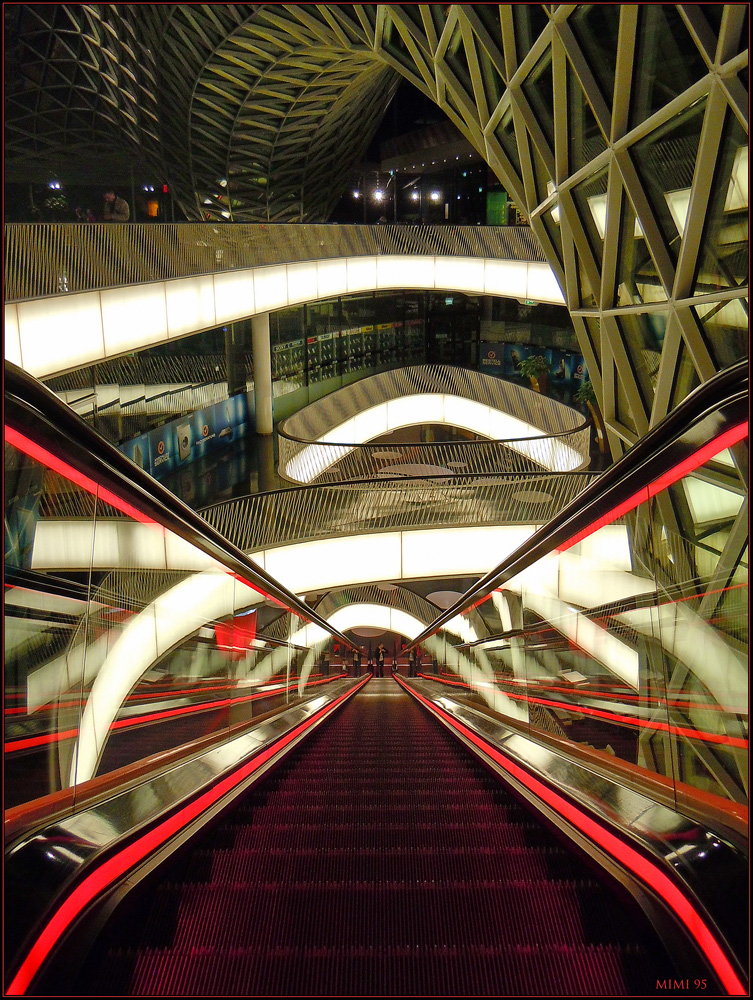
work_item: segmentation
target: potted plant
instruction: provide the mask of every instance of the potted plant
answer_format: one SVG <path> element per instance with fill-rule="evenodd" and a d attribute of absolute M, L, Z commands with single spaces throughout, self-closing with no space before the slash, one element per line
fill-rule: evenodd
<path fill-rule="evenodd" d="M 595 428 L 596 438 L 600 453 L 605 454 L 607 450 L 606 445 L 606 434 L 594 387 L 590 379 L 584 380 L 574 396 L 575 401 L 586 405 L 588 409 Z"/>
<path fill-rule="evenodd" d="M 533 389 L 543 394 L 547 392 L 547 385 L 549 372 L 549 368 L 547 363 L 543 356 L 539 355 L 530 355 L 522 361 L 519 368 L 519 373 L 525 377 L 529 378 Z"/>

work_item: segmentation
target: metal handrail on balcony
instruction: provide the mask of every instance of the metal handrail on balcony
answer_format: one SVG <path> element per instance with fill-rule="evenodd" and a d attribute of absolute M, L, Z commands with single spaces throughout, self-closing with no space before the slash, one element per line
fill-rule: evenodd
<path fill-rule="evenodd" d="M 243 268 L 348 257 L 400 254 L 485 258 L 546 263 L 545 255 L 529 227 L 410 226 L 396 225 L 219 224 L 210 222 L 173 224 L 15 223 L 5 225 L 5 299 L 13 301 L 214 273 Z"/>
<path fill-rule="evenodd" d="M 359 533 L 439 527 L 461 527 L 469 524 L 484 525 L 543 523 L 568 504 L 600 475 L 594 473 L 501 475 L 481 477 L 453 477 L 451 481 L 432 478 L 417 478 L 318 485 L 234 498 L 198 511 L 217 531 L 244 552 L 252 552 L 296 542 Z"/>
<path fill-rule="evenodd" d="M 422 365 L 381 373 L 359 381 L 313 403 L 289 418 L 279 428 L 279 473 L 283 479 L 306 483 L 359 479 L 401 474 L 401 466 L 423 465 L 448 474 L 483 474 L 492 472 L 529 473 L 553 468 L 554 452 L 568 464 L 555 466 L 560 472 L 586 467 L 590 458 L 590 433 L 586 419 L 577 411 L 553 399 L 508 382 L 478 372 L 445 365 Z M 422 394 L 445 394 L 477 403 L 510 416 L 541 433 L 514 439 L 440 442 L 419 442 L 359 443 L 344 435 L 337 437 L 337 427 L 376 406 Z"/>

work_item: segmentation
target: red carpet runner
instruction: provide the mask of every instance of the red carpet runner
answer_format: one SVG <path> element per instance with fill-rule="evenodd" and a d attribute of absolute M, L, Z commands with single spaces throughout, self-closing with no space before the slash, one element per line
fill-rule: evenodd
<path fill-rule="evenodd" d="M 74 989 L 74 995 L 206 995 L 243 996 L 639 995 L 654 992 L 656 979 L 673 974 L 657 946 L 636 929 L 635 917 L 459 747 L 447 733 L 389 680 L 374 681 L 298 751 L 217 828 L 111 930 Z"/>

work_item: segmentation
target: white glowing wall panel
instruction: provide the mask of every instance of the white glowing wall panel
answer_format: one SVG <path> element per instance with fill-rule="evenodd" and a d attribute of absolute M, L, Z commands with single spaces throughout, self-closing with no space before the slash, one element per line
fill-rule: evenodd
<path fill-rule="evenodd" d="M 100 292 L 106 356 L 110 356 L 137 349 L 145 343 L 157 343 L 167 336 L 167 322 L 164 281 L 150 284 L 109 289 Z"/>
<path fill-rule="evenodd" d="M 336 259 L 332 260 L 322 261 L 317 263 L 318 298 L 325 298 L 342 293 L 343 288 L 347 287 L 347 267 L 345 259 Z"/>
<path fill-rule="evenodd" d="M 585 538 L 574 547 L 572 551 L 585 559 L 589 559 L 597 562 L 603 567 L 631 572 L 633 564 L 627 525 L 611 524 L 602 527 L 597 531 Z"/>
<path fill-rule="evenodd" d="M 689 503 L 693 519 L 696 524 L 728 518 L 735 517 L 739 511 L 744 499 L 742 495 L 692 476 L 688 476 L 682 480 L 682 485 Z"/>
<path fill-rule="evenodd" d="M 288 298 L 290 303 L 299 303 L 316 300 L 318 295 L 317 266 L 316 262 L 304 262 L 288 265 L 287 269 L 288 285 Z"/>
<path fill-rule="evenodd" d="M 488 405 L 472 400 L 449 395 L 444 395 L 444 422 L 450 425 L 471 430 L 488 438 L 492 438 L 491 429 L 491 411 Z"/>
<path fill-rule="evenodd" d="M 427 393 L 408 396 L 388 401 L 385 405 L 387 409 L 387 425 L 389 430 L 425 423 L 444 423 L 444 401 L 443 394 L 438 393 L 432 394 Z"/>
<path fill-rule="evenodd" d="M 87 569 L 90 564 L 97 570 L 129 567 L 197 571 L 220 565 L 216 561 L 188 542 L 159 527 L 125 520 L 98 520 L 93 539 L 91 521 L 42 520 L 37 522 L 32 550 L 32 567 L 39 570 L 70 569 Z"/>
<path fill-rule="evenodd" d="M 4 315 L 5 358 L 12 363 L 20 367 L 23 367 L 17 308 L 15 305 L 6 305 Z"/>
<path fill-rule="evenodd" d="M 92 292 L 17 303 L 18 326 L 24 370 L 37 377 L 72 367 L 79 367 L 104 356 L 104 344 L 99 292 Z"/>
<path fill-rule="evenodd" d="M 244 269 L 209 275 L 52 297 L 6 305 L 6 357 L 39 378 L 99 360 L 264 312 L 323 297 L 379 288 L 441 288 L 558 303 L 565 300 L 547 264 L 465 258 L 386 255 L 377 257 L 349 258 Z"/>
<path fill-rule="evenodd" d="M 35 526 L 30 567 L 34 570 L 84 568 L 88 568 L 91 560 L 94 526 L 92 521 L 76 521 L 64 522 L 39 520 Z M 109 535 L 109 544 L 113 553 L 117 554 L 117 536 L 114 532 Z M 110 562 L 110 567 L 117 565 L 117 562 Z"/>
<path fill-rule="evenodd" d="M 388 419 L 388 412 L 386 406 L 378 405 L 362 411 L 353 418 L 351 427 L 353 436 L 349 438 L 340 438 L 340 442 L 361 443 L 369 441 L 376 437 L 386 433 L 389 428 Z"/>
<path fill-rule="evenodd" d="M 485 293 L 490 294 L 503 295 L 522 299 L 526 298 L 528 283 L 528 265 L 524 262 L 485 260 Z"/>
<path fill-rule="evenodd" d="M 178 337 L 202 328 L 210 328 L 216 325 L 214 283 L 211 275 L 164 282 L 167 319 L 168 337 Z"/>
<path fill-rule="evenodd" d="M 376 257 L 366 257 L 362 258 L 347 258 L 347 292 L 352 292 L 375 289 L 377 280 L 377 270 Z"/>
<path fill-rule="evenodd" d="M 461 528 L 411 531 L 403 533 L 403 555 L 402 578 L 414 578 L 471 574 L 488 572 L 527 539 L 535 530 L 534 526 L 500 526 L 480 528 Z"/>
<path fill-rule="evenodd" d="M 213 275 L 216 323 L 220 324 L 253 315 L 256 310 L 255 303 L 253 269 Z"/>
<path fill-rule="evenodd" d="M 288 282 L 287 269 L 285 265 L 278 265 L 260 268 L 254 270 L 255 312 L 263 312 L 283 308 L 288 305 Z"/>
<path fill-rule="evenodd" d="M 526 299 L 539 302 L 565 303 L 564 296 L 556 279 L 548 264 L 534 262 L 528 264 L 528 281 Z"/>
<path fill-rule="evenodd" d="M 218 571 L 225 571 L 219 562 L 170 530 L 164 532 L 164 541 L 167 567 L 171 569 L 178 568 L 185 570 L 196 571 L 208 570 L 213 568 Z"/>
<path fill-rule="evenodd" d="M 381 605 L 361 603 L 355 603 L 341 608 L 328 618 L 328 622 L 339 631 L 344 631 L 357 627 L 367 627 L 380 628 L 391 631 L 411 639 L 421 633 L 425 625 L 404 611 Z"/>
<path fill-rule="evenodd" d="M 350 584 L 365 583 L 377 580 L 399 578 L 401 574 L 401 537 L 399 531 L 307 542 L 266 551 L 265 565 L 268 572 L 290 590 L 299 593 L 329 589 L 347 579 Z"/>
<path fill-rule="evenodd" d="M 446 257 L 435 257 L 435 288 L 461 289 L 481 293 L 485 292 L 485 273 L 484 260 L 478 258 Z"/>
<path fill-rule="evenodd" d="M 385 255 L 377 258 L 377 288 L 435 288 L 435 259 L 431 257 Z"/>

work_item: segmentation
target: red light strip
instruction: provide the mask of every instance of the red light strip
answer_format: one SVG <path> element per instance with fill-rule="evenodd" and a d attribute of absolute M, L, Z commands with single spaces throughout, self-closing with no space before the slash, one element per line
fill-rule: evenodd
<path fill-rule="evenodd" d="M 292 684 L 286 687 L 281 685 L 272 689 L 263 690 L 246 696 L 196 704 L 173 709 L 167 709 L 112 722 L 110 731 L 136 727 L 150 722 L 159 721 L 188 714 L 220 709 L 294 690 L 298 684 Z M 50 744 L 77 737 L 79 730 L 74 729 L 6 742 L 3 751 L 8 753 Z M 305 685 L 308 688 L 331 682 L 348 675 L 340 674 L 331 677 L 309 682 Z"/>
<path fill-rule="evenodd" d="M 68 464 L 6 424 L 5 429 L 5 437 L 6 441 L 29 456 L 123 513 L 132 518 L 148 525 L 166 530 L 163 526 Z M 259 587 L 238 574 L 232 573 L 233 577 L 278 606 L 284 608 L 306 622 L 311 622 L 305 615 L 290 608 Z"/>
<path fill-rule="evenodd" d="M 109 504 L 128 516 L 143 523 L 158 527 L 157 522 L 71 466 L 9 426 L 5 424 L 5 437 L 6 441 L 35 460 L 61 475 L 91 494 Z"/>
<path fill-rule="evenodd" d="M 610 511 L 557 547 L 556 551 L 563 552 L 604 526 L 643 503 L 704 464 L 716 455 L 748 436 L 748 422 L 746 421 L 726 431 L 699 449 L 687 458 Z"/>
<path fill-rule="evenodd" d="M 447 713 L 397 678 L 400 685 L 414 697 L 439 716 L 492 759 L 516 780 L 568 821 L 635 875 L 652 890 L 658 893 L 671 910 L 675 913 L 701 948 L 729 995 L 749 995 L 729 960 L 700 915 L 693 905 L 659 865 L 644 856 L 606 829 L 543 782 L 528 773 Z"/>
<path fill-rule="evenodd" d="M 6 995 L 23 995 L 53 948 L 71 924 L 91 902 L 118 878 L 167 841 L 259 769 L 281 750 L 345 700 L 356 693 L 369 680 L 368 675 L 360 684 L 346 692 L 232 774 L 222 780 L 212 788 L 90 873 L 59 906 L 35 941 L 8 988 Z"/>
<path fill-rule="evenodd" d="M 707 742 L 748 749 L 749 741 L 742 738 L 710 733 L 669 724 L 664 722 L 648 720 L 597 709 L 582 705 L 519 694 L 508 691 L 502 691 L 512 701 L 527 702 L 560 709 L 605 720 L 612 723 L 662 731 L 692 739 L 698 739 Z M 471 685 L 466 682 L 446 680 L 421 674 L 422 678 L 453 686 L 471 689 Z"/>

